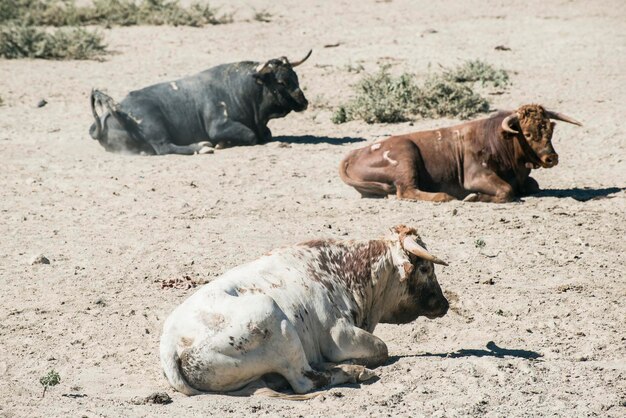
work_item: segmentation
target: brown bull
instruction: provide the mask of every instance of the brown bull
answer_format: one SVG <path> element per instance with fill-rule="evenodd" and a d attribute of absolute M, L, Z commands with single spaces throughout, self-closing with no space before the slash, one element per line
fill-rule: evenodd
<path fill-rule="evenodd" d="M 580 122 L 562 114 L 546 110 L 541 105 L 524 105 L 514 112 L 500 112 L 488 118 L 472 121 L 451 127 L 391 137 L 367 147 L 351 151 L 341 163 L 339 172 L 343 181 L 353 187 L 365 197 L 381 197 L 396 193 L 398 198 L 441 202 L 460 198 L 466 201 L 509 202 L 519 195 L 529 194 L 539 190 L 538 183 L 528 175 L 533 168 L 549 168 L 558 164 L 558 156 L 551 143 L 555 123 L 551 119 L 563 121 L 581 126 Z"/>

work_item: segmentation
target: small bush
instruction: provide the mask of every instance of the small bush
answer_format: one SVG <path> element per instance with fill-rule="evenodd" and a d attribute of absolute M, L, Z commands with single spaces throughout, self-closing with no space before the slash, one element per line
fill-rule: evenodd
<path fill-rule="evenodd" d="M 477 60 L 467 62 L 451 70 L 445 69 L 442 73 L 429 75 L 423 85 L 418 85 L 413 74 L 404 73 L 397 77 L 390 75 L 388 66 L 384 66 L 375 74 L 366 75 L 355 87 L 356 95 L 351 101 L 338 107 L 330 119 L 335 123 L 340 123 L 360 119 L 368 123 L 389 123 L 406 121 L 418 116 L 426 118 L 457 117 L 464 119 L 489 110 L 489 102 L 473 89 L 474 83 L 479 82 L 483 85 L 491 84 L 495 87 L 503 87 L 509 83 L 508 74 L 503 70 L 496 70 L 487 64 Z"/>
<path fill-rule="evenodd" d="M 361 119 L 369 123 L 381 122 L 388 123 L 405 121 L 409 119 L 412 103 L 419 95 L 419 89 L 414 80 L 413 76 L 405 73 L 398 77 L 393 77 L 389 72 L 389 66 L 383 66 L 377 73 L 365 76 L 356 86 L 356 97 L 349 103 L 338 108 L 332 118 L 333 123 L 341 123 L 351 120 Z"/>
<path fill-rule="evenodd" d="M 444 76 L 447 79 L 454 82 L 464 83 L 469 82 L 480 82 L 482 86 L 486 86 L 490 84 L 494 87 L 506 87 L 509 83 L 509 77 L 507 72 L 502 69 L 496 70 L 490 65 L 480 60 L 469 60 L 453 69 L 445 71 Z"/>
<path fill-rule="evenodd" d="M 0 56 L 8 59 L 23 58 L 68 59 L 76 59 L 80 60 L 97 58 L 107 52 L 101 34 L 87 31 L 81 28 L 60 29 L 50 32 L 38 28 L 26 26 L 12 26 L 0 27 Z"/>
<path fill-rule="evenodd" d="M 50 370 L 47 374 L 41 377 L 39 381 L 43 388 L 42 399 L 45 395 L 46 391 L 48 387 L 52 387 L 57 385 L 60 383 L 61 379 L 59 373 L 54 370 Z"/>
<path fill-rule="evenodd" d="M 428 79 L 422 88 L 419 96 L 412 105 L 414 113 L 422 117 L 428 118 L 457 117 L 464 119 L 468 118 L 477 113 L 489 111 L 489 104 L 487 100 L 472 90 L 469 86 L 437 77 L 433 77 Z"/>
<path fill-rule="evenodd" d="M 132 0 L 93 0 L 93 4 L 86 6 L 77 6 L 74 0 L 0 0 L 0 22 L 6 22 L 13 21 L 24 25 L 43 26 L 119 25 L 123 26 L 138 25 L 149 25 L 200 26 L 208 24 L 232 23 L 232 15 L 227 14 L 217 15 L 217 9 L 211 7 L 206 3 L 194 3 L 186 8 L 180 5 L 178 0 L 143 0 L 138 3 Z"/>
<path fill-rule="evenodd" d="M 255 9 L 253 18 L 257 21 L 267 23 L 271 22 L 273 15 L 269 12 L 266 10 L 256 10 Z"/>

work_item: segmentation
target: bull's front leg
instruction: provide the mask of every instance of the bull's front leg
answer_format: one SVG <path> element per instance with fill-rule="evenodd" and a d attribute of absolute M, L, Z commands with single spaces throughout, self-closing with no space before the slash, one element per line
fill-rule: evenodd
<path fill-rule="evenodd" d="M 525 180 L 521 188 L 524 195 L 531 195 L 539 192 L 540 188 L 538 182 L 533 178 L 529 176 L 525 179 Z"/>
<path fill-rule="evenodd" d="M 338 363 L 348 361 L 371 368 L 374 368 L 384 364 L 388 358 L 388 349 L 385 343 L 379 338 L 372 334 L 349 323 L 348 321 L 342 320 L 337 323 L 330 331 L 331 342 L 323 350 L 323 354 L 329 361 Z"/>
<path fill-rule="evenodd" d="M 471 172 L 467 173 L 464 185 L 465 189 L 471 193 L 463 200 L 467 202 L 483 202 L 502 203 L 511 202 L 514 198 L 514 191 L 511 185 L 502 179 L 494 172 L 486 170 Z"/>
<path fill-rule="evenodd" d="M 261 127 L 261 137 L 258 143 L 260 144 L 264 144 L 270 142 L 272 139 L 272 133 L 270 129 L 266 126 L 262 126 L 264 127 Z"/>

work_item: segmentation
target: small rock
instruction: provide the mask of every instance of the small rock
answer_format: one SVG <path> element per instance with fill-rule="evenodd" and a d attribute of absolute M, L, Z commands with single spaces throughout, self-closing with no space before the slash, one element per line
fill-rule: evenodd
<path fill-rule="evenodd" d="M 40 108 L 41 108 L 47 105 L 48 102 L 44 99 L 42 99 L 37 103 L 37 107 Z"/>
<path fill-rule="evenodd" d="M 332 397 L 340 398 L 344 397 L 344 394 L 341 392 L 337 390 L 334 390 L 330 392 L 330 395 L 334 396 Z"/>
<path fill-rule="evenodd" d="M 144 403 L 149 404 L 158 404 L 165 405 L 173 402 L 171 398 L 167 393 L 163 392 L 155 392 L 148 396 L 144 399 Z"/>
<path fill-rule="evenodd" d="M 511 48 L 503 45 L 499 45 L 494 48 L 494 49 L 498 51 L 511 51 Z"/>
<path fill-rule="evenodd" d="M 31 265 L 42 264 L 50 264 L 50 260 L 42 254 L 39 254 L 34 256 L 30 259 L 30 263 Z"/>
<path fill-rule="evenodd" d="M 74 399 L 79 398 L 83 398 L 88 396 L 86 394 L 78 393 L 66 393 L 61 395 L 61 396 L 70 398 Z"/>

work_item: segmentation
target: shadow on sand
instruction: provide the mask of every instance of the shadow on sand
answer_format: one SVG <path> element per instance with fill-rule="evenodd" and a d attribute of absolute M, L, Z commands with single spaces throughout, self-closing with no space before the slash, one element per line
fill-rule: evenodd
<path fill-rule="evenodd" d="M 615 197 L 610 195 L 612 195 L 626 190 L 624 187 L 611 187 L 607 188 L 583 188 L 561 189 L 545 189 L 531 195 L 531 197 L 546 197 L 571 198 L 583 202 L 596 199 L 610 198 Z"/>
<path fill-rule="evenodd" d="M 345 144 L 356 143 L 365 141 L 367 140 L 363 138 L 349 137 L 333 137 L 319 136 L 306 135 L 302 136 L 280 136 L 274 137 L 271 142 L 275 142 L 295 144 L 322 144 L 322 143 L 334 145 L 341 145 Z"/>
<path fill-rule="evenodd" d="M 514 357 L 535 360 L 543 356 L 542 354 L 534 351 L 519 349 L 509 349 L 498 347 L 492 340 L 486 344 L 486 350 L 482 349 L 461 349 L 455 352 L 449 353 L 428 353 L 412 355 L 390 356 L 386 364 L 388 365 L 397 362 L 399 359 L 409 357 L 429 357 L 452 358 L 475 357 L 493 357 L 497 358 Z"/>

